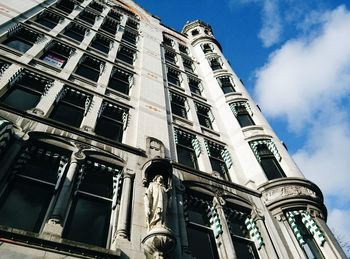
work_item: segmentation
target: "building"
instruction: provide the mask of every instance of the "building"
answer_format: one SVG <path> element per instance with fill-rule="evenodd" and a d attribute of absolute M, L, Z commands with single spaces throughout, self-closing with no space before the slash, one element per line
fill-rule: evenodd
<path fill-rule="evenodd" d="M 131 0 L 35 0 L 0 1 L 0 242 L 1 258 L 159 258 L 262 258 L 347 258 L 326 224 L 327 213 L 321 192 L 316 185 L 305 179 L 281 142 L 270 127 L 225 58 L 210 26 L 201 21 L 188 22 L 181 33 L 165 26 L 155 17 Z"/>

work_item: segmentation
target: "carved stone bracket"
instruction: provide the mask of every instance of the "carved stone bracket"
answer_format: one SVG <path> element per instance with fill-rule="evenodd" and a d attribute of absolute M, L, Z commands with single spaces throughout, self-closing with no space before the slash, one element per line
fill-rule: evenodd
<path fill-rule="evenodd" d="M 176 246 L 176 239 L 172 232 L 168 228 L 162 227 L 158 227 L 160 228 L 154 228 L 150 231 L 148 233 L 143 239 L 142 242 L 145 252 L 153 256 L 153 258 L 158 259 L 166 258 L 165 256 L 172 252 Z"/>

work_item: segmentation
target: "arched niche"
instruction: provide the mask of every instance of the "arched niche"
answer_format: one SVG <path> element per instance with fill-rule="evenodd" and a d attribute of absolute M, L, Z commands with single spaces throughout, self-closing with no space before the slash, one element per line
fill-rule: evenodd
<path fill-rule="evenodd" d="M 172 186 L 172 179 L 173 169 L 171 164 L 169 160 L 160 158 L 155 158 L 157 159 L 152 159 L 148 161 L 143 165 L 142 170 L 142 180 L 144 187 L 148 187 L 149 183 L 153 180 L 156 175 L 161 175 L 163 178 L 167 188 L 171 188 Z"/>

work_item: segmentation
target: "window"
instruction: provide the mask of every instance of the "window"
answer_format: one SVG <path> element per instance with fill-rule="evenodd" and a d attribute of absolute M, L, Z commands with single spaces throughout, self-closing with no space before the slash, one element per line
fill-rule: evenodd
<path fill-rule="evenodd" d="M 229 181 L 228 170 L 232 165 L 232 160 L 230 155 L 228 151 L 225 147 L 221 145 L 205 139 L 205 143 L 209 158 L 212 168 L 213 171 L 219 174 L 220 178 Z"/>
<path fill-rule="evenodd" d="M 234 87 L 234 85 L 230 77 L 228 76 L 222 76 L 224 77 L 219 77 L 218 80 L 219 83 L 222 89 L 222 90 L 224 93 L 225 94 L 233 92 L 235 92 Z"/>
<path fill-rule="evenodd" d="M 84 93 L 68 87 L 64 87 L 63 89 L 56 99 L 56 103 L 54 108 L 49 117 L 54 120 L 61 122 L 74 127 L 80 127 L 80 125 L 89 108 L 91 100 L 91 97 Z"/>
<path fill-rule="evenodd" d="M 116 34 L 118 27 L 118 21 L 114 19 L 112 19 L 108 17 L 106 17 L 103 23 L 100 28 L 108 33 L 112 34 L 114 36 Z"/>
<path fill-rule="evenodd" d="M 309 212 L 305 210 L 296 210 L 294 211 L 287 211 L 286 214 L 289 223 L 292 229 L 294 234 L 308 259 L 323 259 L 324 257 L 319 247 L 319 246 L 323 246 L 324 241 L 325 243 L 325 238 L 319 227 L 313 219 Z"/>
<path fill-rule="evenodd" d="M 250 238 L 250 234 L 248 230 L 248 224 L 255 226 L 255 223 L 252 224 L 252 220 L 248 216 L 250 213 L 245 209 L 238 206 L 233 207 L 235 208 L 229 207 L 231 208 L 224 208 L 225 213 L 229 229 L 237 259 L 257 259 L 259 258 L 254 242 Z M 262 238 L 260 236 L 260 232 L 256 231 L 255 237 L 261 242 L 258 243 L 262 245 Z"/>
<path fill-rule="evenodd" d="M 176 70 L 172 69 L 168 67 L 167 68 L 168 72 L 167 73 L 167 77 L 168 83 L 172 84 L 172 85 L 180 87 L 181 86 L 180 77 L 180 72 Z"/>
<path fill-rule="evenodd" d="M 183 65 L 186 72 L 193 73 L 194 71 L 194 65 L 192 61 L 188 59 L 183 58 Z"/>
<path fill-rule="evenodd" d="M 219 70 L 222 69 L 222 65 L 219 58 L 213 58 L 209 60 L 210 67 L 211 67 L 213 71 Z"/>
<path fill-rule="evenodd" d="M 208 215 L 208 211 L 212 206 L 207 197 L 202 197 L 198 195 L 193 195 L 187 194 L 185 198 L 185 212 L 188 216 L 186 221 L 187 225 L 186 227 L 189 249 L 193 257 L 199 259 L 217 259 L 219 258 L 214 235 L 213 231 L 211 228 L 210 218 Z"/>
<path fill-rule="evenodd" d="M 180 95 L 170 92 L 171 102 L 171 107 L 172 113 L 180 117 L 187 119 L 187 113 L 188 107 L 186 98 Z"/>
<path fill-rule="evenodd" d="M 88 29 L 84 27 L 74 23 L 70 23 L 70 24 L 64 32 L 64 36 L 65 35 L 79 42 L 80 42 L 84 39 L 85 35 L 88 31 Z"/>
<path fill-rule="evenodd" d="M 168 46 L 171 47 L 173 47 L 174 44 L 173 40 L 165 36 L 163 36 L 163 43 Z"/>
<path fill-rule="evenodd" d="M 56 4 L 56 8 L 57 8 L 62 11 L 68 14 L 70 14 L 73 10 L 75 7 L 75 3 L 73 1 L 69 0 L 62 0 Z"/>
<path fill-rule="evenodd" d="M 198 79 L 190 78 L 188 79 L 189 85 L 189 86 L 191 93 L 199 95 L 201 95 L 202 90 L 201 89 L 201 85 L 199 80 Z"/>
<path fill-rule="evenodd" d="M 127 125 L 128 113 L 127 109 L 118 106 L 110 103 L 104 102 L 101 107 L 99 115 L 95 129 L 96 134 L 117 142 L 122 142 L 123 132 Z"/>
<path fill-rule="evenodd" d="M 59 23 L 62 18 L 59 16 L 51 12 L 45 11 L 44 12 L 40 14 L 36 20 L 36 23 L 38 23 L 50 29 L 52 29 Z"/>
<path fill-rule="evenodd" d="M 178 130 L 180 129 L 175 129 L 175 141 L 176 145 L 177 159 L 178 163 L 179 163 L 191 168 L 198 169 L 197 158 L 200 154 L 201 150 L 199 142 L 197 138 L 193 135 L 184 131 Z"/>
<path fill-rule="evenodd" d="M 61 68 L 63 68 L 67 62 L 69 58 L 73 53 L 76 50 L 68 46 L 57 41 L 51 41 L 45 48 L 44 54 L 39 58 L 44 61 L 50 65 L 54 67 Z"/>
<path fill-rule="evenodd" d="M 197 111 L 197 115 L 200 125 L 206 127 L 210 129 L 212 129 L 212 122 L 214 119 L 209 107 L 206 106 L 198 103 L 195 103 L 196 111 Z"/>
<path fill-rule="evenodd" d="M 97 15 L 92 12 L 85 9 L 79 14 L 79 18 L 84 21 L 91 25 L 93 25 L 95 22 Z"/>
<path fill-rule="evenodd" d="M 103 71 L 104 70 L 105 62 L 103 62 L 99 60 L 85 54 L 81 59 L 75 72 L 75 74 L 79 75 L 95 82 L 97 82 L 100 75 Z"/>
<path fill-rule="evenodd" d="M 114 67 L 112 71 L 111 77 L 108 84 L 108 88 L 109 88 L 127 95 L 129 94 L 129 91 L 132 84 L 132 80 L 133 78 L 132 74 L 123 70 Z"/>
<path fill-rule="evenodd" d="M 192 32 L 192 36 L 195 36 L 199 34 L 199 32 L 196 28 L 195 30 L 192 30 L 191 34 Z"/>
<path fill-rule="evenodd" d="M 165 50 L 165 55 L 164 53 L 165 61 L 174 65 L 176 65 L 176 54 L 174 52 L 167 50 Z"/>
<path fill-rule="evenodd" d="M 205 54 L 210 53 L 214 52 L 213 51 L 212 45 L 208 43 L 202 45 L 202 49 Z"/>
<path fill-rule="evenodd" d="M 128 43 L 134 45 L 136 45 L 137 37 L 137 35 L 127 30 L 125 30 L 122 36 L 122 40 L 123 40 Z"/>
<path fill-rule="evenodd" d="M 9 173 L 14 176 L 6 187 L 0 198 L 0 224 L 24 230 L 38 233 L 45 222 L 45 216 L 57 185 L 62 175 L 68 160 L 64 153 L 57 150 L 49 149 L 44 149 L 41 147 L 29 146 L 21 154 Z"/>
<path fill-rule="evenodd" d="M 250 145 L 267 178 L 268 180 L 279 179 L 277 178 L 285 177 L 285 174 L 282 169 L 278 161 L 278 160 L 282 159 L 281 158 L 274 143 L 270 140 L 258 140 L 250 142 Z"/>
<path fill-rule="evenodd" d="M 111 43 L 112 45 L 112 40 L 99 34 L 96 34 L 96 35 L 92 42 L 90 46 L 95 49 L 104 53 L 108 54 L 110 49 Z"/>
<path fill-rule="evenodd" d="M 20 52 L 23 53 L 27 52 L 37 41 L 41 35 L 20 25 L 13 28 L 14 29 L 8 31 L 8 38 L 1 44 L 3 44 Z"/>
<path fill-rule="evenodd" d="M 109 16 L 109 17 L 114 19 L 117 20 L 119 22 L 120 22 L 121 18 L 122 15 L 117 12 L 113 10 L 112 10 L 106 15 Z"/>
<path fill-rule="evenodd" d="M 184 54 L 188 55 L 189 52 L 187 47 L 181 44 L 179 44 L 179 51 Z"/>
<path fill-rule="evenodd" d="M 254 122 L 251 117 L 252 113 L 252 112 L 248 103 L 246 102 L 236 102 L 230 104 L 230 107 L 233 113 L 237 119 L 241 127 L 252 126 L 250 125 L 255 125 Z"/>
<path fill-rule="evenodd" d="M 103 11 L 104 7 L 103 5 L 94 1 L 92 2 L 88 5 L 88 6 L 96 11 L 100 13 Z"/>
<path fill-rule="evenodd" d="M 117 59 L 122 61 L 131 65 L 133 65 L 136 53 L 136 51 L 132 49 L 122 45 L 120 45 L 117 55 Z"/>
<path fill-rule="evenodd" d="M 19 110 L 28 110 L 34 108 L 39 102 L 42 96 L 51 85 L 52 85 L 53 81 L 30 72 L 25 70 L 11 80 L 9 84 L 10 86 L 9 90 L 1 98 L 1 102 L 6 104 Z"/>
<path fill-rule="evenodd" d="M 136 20 L 128 18 L 126 22 L 126 25 L 130 27 L 135 30 L 137 30 L 139 25 L 139 24 Z"/>
<path fill-rule="evenodd" d="M 114 200 L 118 195 L 117 187 L 113 186 L 116 184 L 118 186 L 122 168 L 92 160 L 87 160 L 80 168 L 77 178 L 77 182 L 74 197 L 73 195 L 72 205 L 69 212 L 67 222 L 65 225 L 63 232 L 63 237 L 72 240 L 102 247 L 106 247 L 107 243 L 107 239 L 110 233 L 110 219 L 112 211 L 116 205 Z"/>

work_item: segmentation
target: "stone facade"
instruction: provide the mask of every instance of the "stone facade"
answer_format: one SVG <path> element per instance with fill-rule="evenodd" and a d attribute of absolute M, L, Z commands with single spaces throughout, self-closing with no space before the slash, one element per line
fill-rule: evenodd
<path fill-rule="evenodd" d="M 187 22 L 182 32 L 176 32 L 131 0 L 58 0 L 35 1 L 15 0 L 9 4 L 1 4 L 0 53 L 0 253 L 7 258 L 259 258 L 347 258 L 326 224 L 327 214 L 321 191 L 316 185 L 305 179 L 281 142 L 271 128 L 224 56 L 210 26 L 201 21 Z"/>

